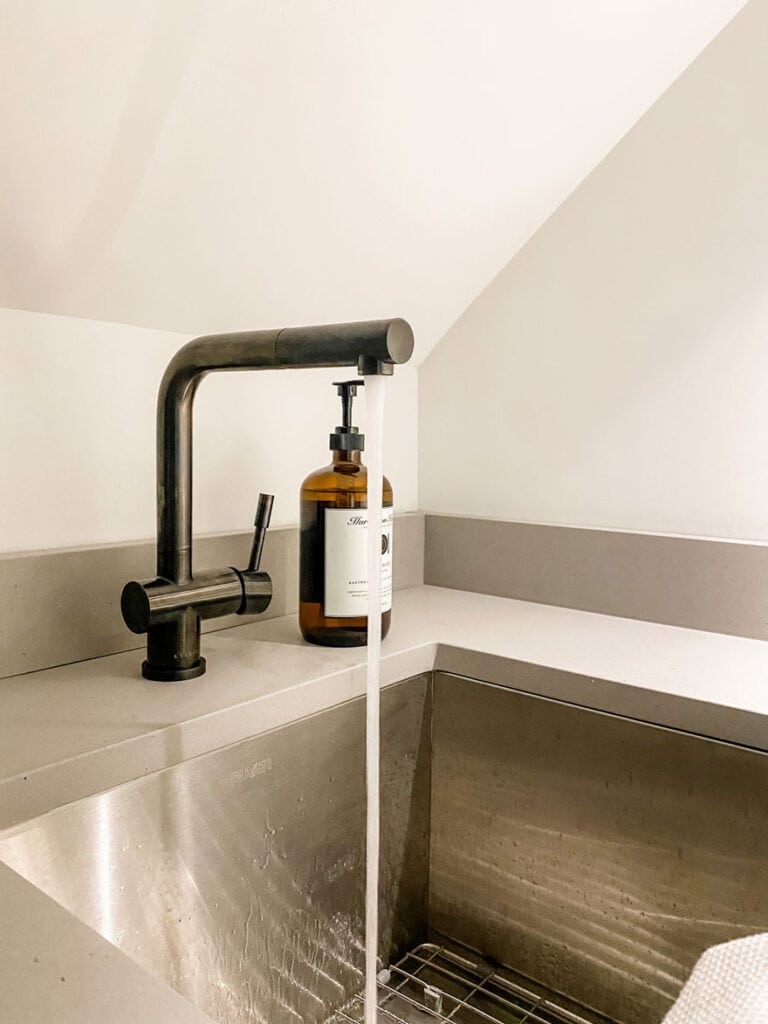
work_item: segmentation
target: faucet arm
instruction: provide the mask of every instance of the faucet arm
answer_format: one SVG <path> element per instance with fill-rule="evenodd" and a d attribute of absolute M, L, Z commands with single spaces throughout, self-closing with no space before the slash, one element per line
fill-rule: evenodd
<path fill-rule="evenodd" d="M 192 408 L 197 387 L 207 372 L 277 368 L 357 366 L 360 373 L 391 373 L 394 364 L 408 361 L 413 351 L 413 333 L 405 319 L 394 319 L 204 336 L 190 341 L 177 352 L 167 368 L 159 390 L 157 412 L 157 575 L 182 585 L 192 579 Z"/>
<path fill-rule="evenodd" d="M 280 331 L 276 343 L 276 354 L 279 365 L 284 367 L 357 366 L 359 374 L 392 374 L 394 365 L 405 362 L 411 357 L 414 345 L 413 334 L 409 324 L 401 318 L 310 327 L 287 328 Z"/>

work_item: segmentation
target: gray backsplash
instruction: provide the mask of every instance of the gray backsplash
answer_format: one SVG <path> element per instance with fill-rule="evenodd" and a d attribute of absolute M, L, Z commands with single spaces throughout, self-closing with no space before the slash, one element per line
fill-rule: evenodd
<path fill-rule="evenodd" d="M 768 639 L 768 545 L 530 524 L 435 514 L 408 513 L 396 517 L 395 589 L 427 584 L 760 639 Z M 145 638 L 130 633 L 122 622 L 119 605 L 122 584 L 128 580 L 154 576 L 155 543 L 141 542 L 121 545 L 0 555 L 0 678 L 143 647 Z M 264 618 L 293 614 L 297 608 L 298 532 L 295 527 L 269 530 L 263 562 L 275 582 L 275 597 Z M 239 564 L 247 558 L 252 536 L 246 532 L 195 538 L 195 565 L 200 569 Z M 250 620 L 232 616 L 203 624 L 203 630 L 224 629 Z"/>
<path fill-rule="evenodd" d="M 477 518 L 427 514 L 426 523 L 425 580 L 428 584 L 758 639 L 768 639 L 768 545 L 763 544 L 510 522 Z"/>
<path fill-rule="evenodd" d="M 146 638 L 131 633 L 123 623 L 120 610 L 120 597 L 123 584 L 132 579 L 147 579 L 155 576 L 155 543 L 150 541 L 119 545 L 0 555 L 0 678 L 143 647 Z M 273 578 L 275 596 L 267 612 L 258 619 L 293 614 L 298 608 L 298 528 L 288 527 L 268 531 L 262 566 Z M 395 517 L 394 582 L 396 590 L 423 583 L 424 517 L 418 513 L 407 513 Z M 252 538 L 249 532 L 195 538 L 195 567 L 201 570 L 246 563 Z M 252 621 L 255 617 L 231 616 L 203 623 L 203 631 L 218 630 Z"/>

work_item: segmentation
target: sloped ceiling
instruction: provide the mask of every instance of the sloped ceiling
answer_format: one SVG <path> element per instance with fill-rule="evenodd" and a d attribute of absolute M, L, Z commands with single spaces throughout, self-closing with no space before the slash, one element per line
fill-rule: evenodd
<path fill-rule="evenodd" d="M 74 0 L 9 0 L 0 7 L 0 187 L 0 305 L 193 333 L 396 315 L 412 320 L 421 359 L 502 266 L 734 14 L 744 0 L 389 0 Z"/>

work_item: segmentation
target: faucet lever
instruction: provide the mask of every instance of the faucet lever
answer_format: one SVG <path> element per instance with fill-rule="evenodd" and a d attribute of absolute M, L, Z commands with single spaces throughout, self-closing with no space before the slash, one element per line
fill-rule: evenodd
<path fill-rule="evenodd" d="M 264 611 L 271 601 L 272 589 L 271 579 L 267 573 L 260 570 L 260 565 L 266 533 L 270 523 L 274 499 L 274 495 L 259 493 L 254 523 L 254 533 L 250 556 L 247 568 L 242 571 L 232 567 L 240 580 L 242 588 L 242 599 L 236 614 L 258 614 Z"/>
<path fill-rule="evenodd" d="M 274 499 L 274 495 L 260 493 L 258 500 L 254 524 L 255 529 L 249 562 L 246 571 L 250 572 L 259 570 L 266 532 L 270 523 Z"/>

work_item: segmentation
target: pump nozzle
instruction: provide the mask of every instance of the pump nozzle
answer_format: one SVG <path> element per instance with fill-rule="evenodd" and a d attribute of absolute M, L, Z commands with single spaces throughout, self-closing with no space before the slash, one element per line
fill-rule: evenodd
<path fill-rule="evenodd" d="M 330 450 L 355 450 L 362 451 L 364 447 L 364 435 L 360 434 L 358 428 L 352 425 L 352 410 L 353 400 L 357 393 L 357 389 L 365 384 L 364 380 L 359 379 L 345 382 L 333 382 L 342 401 L 342 425 L 336 427 L 336 431 L 330 435 Z"/>

